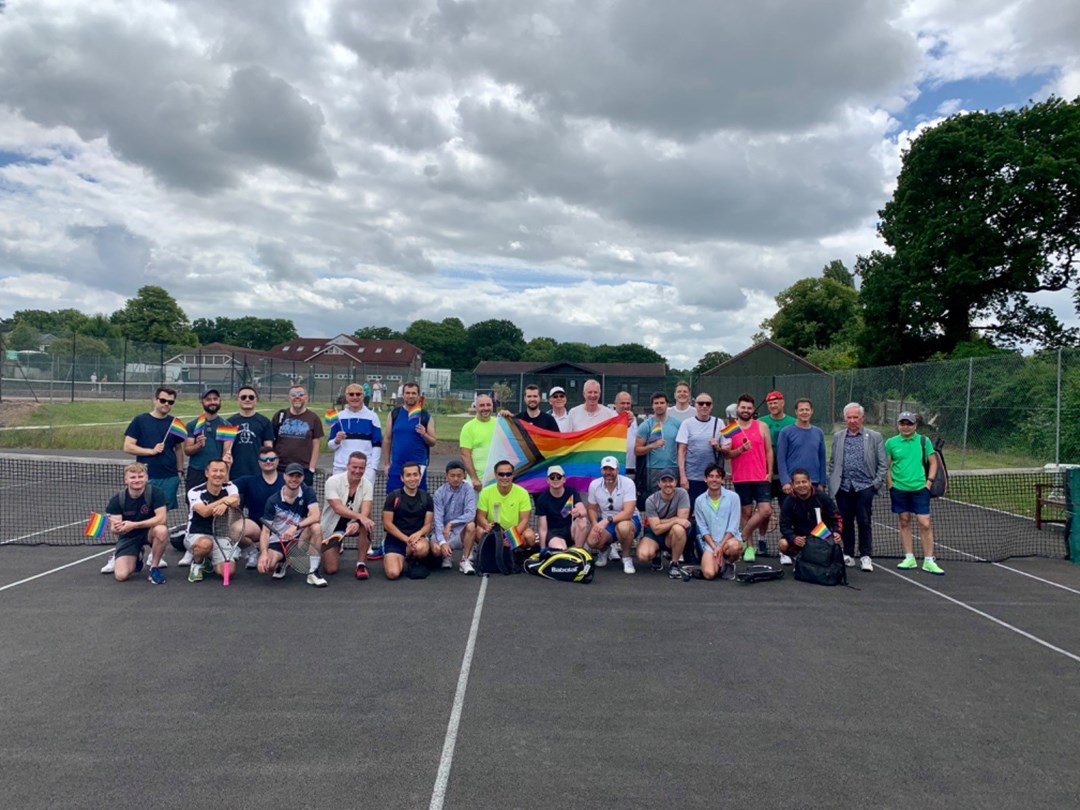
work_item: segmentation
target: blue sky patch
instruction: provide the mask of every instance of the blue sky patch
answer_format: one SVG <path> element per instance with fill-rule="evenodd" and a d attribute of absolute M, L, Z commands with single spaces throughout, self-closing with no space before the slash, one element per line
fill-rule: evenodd
<path fill-rule="evenodd" d="M 956 101 L 955 109 L 968 111 L 979 110 L 995 111 L 1004 108 L 1019 108 L 1035 98 L 1039 92 L 1054 76 L 1049 72 L 1030 74 L 1012 79 L 992 76 L 948 82 L 938 85 L 926 84 L 921 87 L 919 97 L 897 116 L 905 128 L 910 128 L 922 121 L 939 117 L 944 112 L 951 114 L 951 110 L 941 111 L 941 105 Z"/>

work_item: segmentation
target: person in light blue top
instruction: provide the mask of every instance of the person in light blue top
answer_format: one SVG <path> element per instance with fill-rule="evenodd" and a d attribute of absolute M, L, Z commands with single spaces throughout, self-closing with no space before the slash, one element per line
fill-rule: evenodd
<path fill-rule="evenodd" d="M 722 579 L 734 579 L 734 563 L 741 558 L 744 550 L 740 528 L 741 505 L 739 496 L 733 491 L 723 488 L 724 472 L 718 464 L 709 464 L 704 473 L 707 490 L 698 497 L 694 504 L 694 515 L 698 534 L 697 543 L 703 577 L 710 581 L 719 574 Z"/>
<path fill-rule="evenodd" d="M 805 469 L 808 473 L 813 486 L 820 488 L 827 484 L 826 457 L 824 435 L 821 429 L 811 424 L 813 413 L 813 406 L 810 399 L 804 398 L 796 401 L 796 423 L 782 429 L 779 435 L 777 451 L 777 468 L 784 495 L 789 496 L 792 491 L 792 475 L 796 469 Z"/>
<path fill-rule="evenodd" d="M 666 472 L 678 477 L 677 439 L 680 422 L 669 416 L 667 395 L 663 392 L 655 392 L 651 399 L 653 415 L 643 421 L 637 430 L 634 453 L 638 457 L 647 456 L 648 470 L 648 490 L 651 494 L 658 489 L 660 476 Z"/>

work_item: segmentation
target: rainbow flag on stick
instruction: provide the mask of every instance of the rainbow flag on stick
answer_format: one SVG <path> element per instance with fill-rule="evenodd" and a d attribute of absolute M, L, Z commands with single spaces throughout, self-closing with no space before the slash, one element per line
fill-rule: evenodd
<path fill-rule="evenodd" d="M 424 402 L 424 398 L 421 394 L 418 401 L 415 405 L 408 408 L 407 413 L 409 420 L 419 421 L 421 419 Z"/>
<path fill-rule="evenodd" d="M 523 542 L 521 534 L 516 527 L 510 527 L 504 530 L 505 537 L 511 548 L 516 549 L 520 547 Z"/>
<path fill-rule="evenodd" d="M 323 419 L 324 423 L 328 426 L 332 426 L 335 424 L 339 423 L 339 413 L 336 408 L 332 408 L 324 412 Z"/>
<path fill-rule="evenodd" d="M 736 422 L 733 422 L 721 429 L 721 435 L 732 442 L 733 445 L 736 438 L 740 436 L 743 432 L 742 430 Z"/>
<path fill-rule="evenodd" d="M 197 419 L 194 424 L 193 435 L 197 436 L 203 432 L 205 428 L 206 422 L 205 415 L 200 415 Z"/>
<path fill-rule="evenodd" d="M 581 431 L 563 433 L 545 430 L 516 420 L 497 417 L 488 456 L 487 466 L 481 477 L 485 485 L 495 482 L 494 465 L 499 460 L 509 460 L 514 466 L 514 482 L 534 494 L 547 491 L 547 469 L 554 464 L 562 466 L 566 475 L 566 485 L 580 492 L 586 492 L 590 482 L 600 476 L 600 460 L 606 456 L 614 456 L 621 466 L 625 464 L 628 428 L 625 415 L 619 414 L 606 421 Z"/>
<path fill-rule="evenodd" d="M 811 535 L 820 539 L 828 539 L 832 534 L 832 533 L 823 522 L 819 522 L 811 532 Z"/>
<path fill-rule="evenodd" d="M 649 432 L 649 440 L 651 441 L 662 440 L 663 437 L 662 432 L 662 424 L 655 421 Z"/>
<path fill-rule="evenodd" d="M 185 424 L 178 418 L 174 418 L 171 423 L 167 433 L 177 437 L 181 439 L 185 439 L 189 437 L 189 433 Z"/>
<path fill-rule="evenodd" d="M 216 431 L 216 439 L 221 442 L 230 441 L 235 441 L 238 436 L 238 427 L 233 425 L 220 426 Z"/>
<path fill-rule="evenodd" d="M 88 524 L 84 530 L 84 535 L 93 538 L 100 538 L 104 533 L 106 525 L 106 517 L 100 513 L 92 512 Z"/>
<path fill-rule="evenodd" d="M 563 505 L 560 511 L 560 515 L 565 518 L 569 516 L 573 510 L 574 504 L 573 498 L 571 495 Z"/>

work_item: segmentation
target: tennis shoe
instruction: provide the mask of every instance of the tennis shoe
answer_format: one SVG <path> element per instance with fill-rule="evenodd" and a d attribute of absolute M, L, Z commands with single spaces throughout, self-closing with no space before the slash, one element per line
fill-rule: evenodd
<path fill-rule="evenodd" d="M 371 548 L 366 556 L 368 561 L 379 561 L 384 559 L 384 553 L 382 545 L 378 546 L 375 546 Z"/>
<path fill-rule="evenodd" d="M 136 555 L 135 567 L 134 568 L 134 573 L 140 573 L 144 567 L 144 563 L 141 555 Z"/>
<path fill-rule="evenodd" d="M 181 567 L 186 567 L 191 565 L 193 558 L 192 552 L 188 549 L 181 558 L 177 564 Z"/>
<path fill-rule="evenodd" d="M 940 576 L 945 574 L 944 570 L 939 566 L 937 564 L 935 560 L 931 558 L 925 558 L 922 566 L 922 570 L 931 574 Z"/>
<path fill-rule="evenodd" d="M 362 563 L 358 563 L 356 567 L 355 572 L 355 576 L 357 580 L 367 580 L 369 577 L 369 573 L 366 564 Z"/>
<path fill-rule="evenodd" d="M 201 565 L 191 565 L 189 570 L 188 579 L 189 582 L 198 582 L 203 580 L 203 569 Z"/>
<path fill-rule="evenodd" d="M 475 568 L 473 562 L 467 558 L 463 558 L 459 565 L 459 570 L 462 574 L 469 575 L 475 575 Z"/>
<path fill-rule="evenodd" d="M 151 567 L 149 570 L 148 581 L 156 585 L 164 584 L 166 581 L 166 577 L 160 572 L 159 567 Z"/>
<path fill-rule="evenodd" d="M 792 557 L 786 554 L 781 552 L 779 556 L 781 566 L 789 566 L 793 565 L 793 561 Z"/>
<path fill-rule="evenodd" d="M 452 569 L 453 565 L 452 557 L 443 557 L 441 563 L 441 569 Z"/>
<path fill-rule="evenodd" d="M 755 550 L 753 546 L 748 544 L 744 552 L 742 557 L 743 561 L 748 562 L 755 562 L 756 558 L 756 554 Z"/>
<path fill-rule="evenodd" d="M 634 562 L 632 558 L 628 556 L 622 558 L 623 570 L 625 574 L 635 574 L 636 572 Z"/>
<path fill-rule="evenodd" d="M 860 559 L 860 567 L 861 571 L 866 572 L 873 572 L 874 568 L 873 566 L 871 557 L 867 555 L 863 555 Z"/>
<path fill-rule="evenodd" d="M 759 538 L 757 550 L 757 554 L 764 556 L 768 556 L 768 550 L 767 541 L 763 538 Z"/>
<path fill-rule="evenodd" d="M 312 572 L 307 575 L 306 584 L 319 588 L 327 587 L 328 584 L 326 580 L 320 576 L 317 572 Z"/>
<path fill-rule="evenodd" d="M 613 543 L 608 549 L 607 555 L 609 560 L 615 561 L 620 559 L 620 554 L 618 549 L 615 543 Z"/>
<path fill-rule="evenodd" d="M 845 554 L 844 557 L 844 563 L 846 567 L 855 567 L 855 561 L 853 557 L 849 555 Z"/>
<path fill-rule="evenodd" d="M 905 557 L 897 566 L 897 569 L 904 570 L 911 570 L 917 568 L 918 564 L 914 556 Z"/>
<path fill-rule="evenodd" d="M 725 560 L 721 568 L 720 575 L 720 579 L 725 580 L 734 580 L 736 575 L 735 567 L 733 563 Z"/>
<path fill-rule="evenodd" d="M 276 567 L 272 574 L 272 578 L 277 579 L 283 579 L 286 575 L 288 568 L 286 561 L 282 560 Z"/>
<path fill-rule="evenodd" d="M 257 547 L 253 545 L 246 553 L 246 561 L 245 568 L 250 570 L 257 568 L 259 555 L 259 551 Z"/>
<path fill-rule="evenodd" d="M 683 579 L 683 572 L 682 567 L 676 562 L 670 565 L 669 572 L 669 578 L 674 579 Z"/>
<path fill-rule="evenodd" d="M 609 555 L 607 550 L 602 551 L 595 552 L 594 565 L 598 568 L 607 566 L 609 559 Z"/>
<path fill-rule="evenodd" d="M 114 572 L 115 568 L 115 554 L 112 554 L 105 563 L 100 570 L 100 574 L 110 574 Z"/>
<path fill-rule="evenodd" d="M 662 572 L 664 565 L 663 555 L 659 553 L 653 557 L 651 565 L 653 572 Z"/>

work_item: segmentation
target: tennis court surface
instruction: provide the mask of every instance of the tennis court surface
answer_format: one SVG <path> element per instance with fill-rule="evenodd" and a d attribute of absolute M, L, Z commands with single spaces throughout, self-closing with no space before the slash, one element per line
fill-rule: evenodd
<path fill-rule="evenodd" d="M 599 571 L 592 585 L 554 583 L 523 575 L 479 580 L 446 570 L 421 581 L 386 582 L 377 563 L 368 583 L 339 575 L 319 591 L 294 575 L 279 583 L 242 571 L 226 589 L 218 578 L 188 584 L 170 549 L 167 584 L 156 587 L 141 579 L 121 585 L 97 573 L 107 548 L 0 546 L 0 605 L 4 610 L 0 729 L 6 807 L 276 807 L 482 808 L 709 807 L 1058 808 L 1076 806 L 1080 780 L 1075 764 L 1080 736 L 1080 568 L 1062 560 L 1031 558 L 997 564 L 951 562 L 944 578 L 893 570 L 887 560 L 873 574 L 851 573 L 854 589 L 811 586 L 786 578 L 772 583 L 677 581 L 645 570 L 626 577 L 616 564 Z"/>

